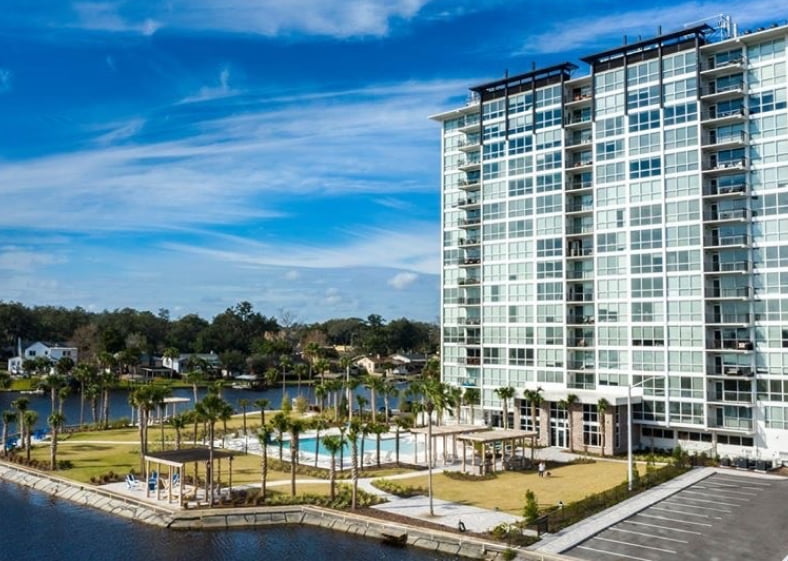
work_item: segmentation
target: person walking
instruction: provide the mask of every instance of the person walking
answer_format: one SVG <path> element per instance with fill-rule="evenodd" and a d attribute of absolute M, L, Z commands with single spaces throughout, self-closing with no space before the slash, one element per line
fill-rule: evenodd
<path fill-rule="evenodd" d="M 541 461 L 538 465 L 538 473 L 539 477 L 545 477 L 546 465 L 544 461 Z"/>

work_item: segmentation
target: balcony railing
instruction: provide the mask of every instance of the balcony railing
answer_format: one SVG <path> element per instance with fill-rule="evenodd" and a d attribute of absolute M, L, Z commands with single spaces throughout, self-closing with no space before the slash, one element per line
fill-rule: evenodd
<path fill-rule="evenodd" d="M 719 288 L 710 290 L 709 298 L 748 298 L 750 295 L 750 287 L 733 287 L 731 288 Z"/>
<path fill-rule="evenodd" d="M 715 236 L 706 236 L 704 240 L 704 245 L 708 247 L 735 246 L 744 246 L 748 245 L 750 241 L 750 237 L 744 233 L 739 235 Z"/>
<path fill-rule="evenodd" d="M 480 244 L 480 240 L 474 238 L 471 238 L 467 239 L 460 239 L 457 244 L 461 247 L 473 246 L 478 245 Z"/>
<path fill-rule="evenodd" d="M 704 137 L 704 145 L 711 146 L 729 144 L 744 144 L 748 141 L 748 137 L 746 131 L 740 131 L 737 133 L 719 135 L 713 132 Z"/>
<path fill-rule="evenodd" d="M 734 313 L 727 314 L 723 313 L 724 314 L 708 314 L 706 319 L 707 323 L 718 324 L 746 324 L 751 322 L 752 316 L 747 313 L 740 314 Z"/>
<path fill-rule="evenodd" d="M 752 367 L 739 365 L 723 364 L 721 368 L 712 368 L 709 372 L 709 374 L 717 376 L 739 376 L 750 377 L 753 375 L 753 371 Z"/>
<path fill-rule="evenodd" d="M 708 348 L 715 349 L 725 349 L 743 351 L 750 351 L 754 349 L 754 344 L 751 340 L 741 339 L 713 339 L 708 342 Z"/>
<path fill-rule="evenodd" d="M 589 256 L 593 254 L 593 247 L 573 247 L 568 250 L 569 256 L 574 257 Z"/>
<path fill-rule="evenodd" d="M 750 217 L 750 213 L 748 209 L 744 208 L 740 208 L 738 209 L 718 210 L 715 212 L 709 212 L 704 214 L 704 219 L 708 221 L 744 220 L 749 219 Z"/>
<path fill-rule="evenodd" d="M 566 212 L 575 212 L 592 211 L 594 207 L 593 202 L 585 202 L 577 203 L 569 202 L 566 207 Z"/>
<path fill-rule="evenodd" d="M 476 285 L 480 283 L 480 279 L 478 278 L 473 277 L 470 277 L 466 278 L 458 279 L 457 283 L 461 286 L 474 285 Z"/>
<path fill-rule="evenodd" d="M 471 226 L 480 224 L 482 218 L 478 217 L 470 217 L 468 218 L 464 218 L 459 220 L 458 224 L 461 226 Z"/>
<path fill-rule="evenodd" d="M 714 106 L 702 114 L 702 120 L 735 119 L 742 119 L 747 117 L 748 111 L 745 107 L 741 107 L 721 110 L 717 110 Z"/>
<path fill-rule="evenodd" d="M 567 270 L 566 275 L 567 279 L 587 279 L 594 278 L 594 270 Z"/>
<path fill-rule="evenodd" d="M 707 272 L 718 273 L 745 272 L 750 271 L 750 264 L 746 261 L 734 261 L 730 262 L 712 263 L 707 264 L 705 271 Z"/>
<path fill-rule="evenodd" d="M 475 297 L 460 297 L 456 299 L 456 303 L 462 305 L 477 305 L 481 304 L 481 298 Z"/>
<path fill-rule="evenodd" d="M 586 302 L 593 301 L 594 297 L 593 292 L 580 292 L 582 293 L 574 292 L 570 292 L 567 297 L 567 301 L 578 302 Z"/>
<path fill-rule="evenodd" d="M 593 185 L 593 181 L 587 180 L 589 181 L 575 181 L 571 182 L 568 186 L 568 190 L 575 190 L 590 189 Z"/>
<path fill-rule="evenodd" d="M 716 95 L 735 92 L 742 91 L 744 87 L 744 81 L 736 81 L 720 85 L 712 83 L 702 89 L 701 95 L 705 96 Z"/>
<path fill-rule="evenodd" d="M 459 263 L 461 265 L 476 265 L 480 264 L 481 260 L 480 258 L 473 257 L 469 258 L 461 259 Z"/>

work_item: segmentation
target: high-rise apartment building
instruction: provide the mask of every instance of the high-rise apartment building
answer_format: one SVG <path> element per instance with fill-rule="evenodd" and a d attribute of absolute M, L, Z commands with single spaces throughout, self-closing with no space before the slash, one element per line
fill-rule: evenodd
<path fill-rule="evenodd" d="M 442 377 L 447 383 L 477 390 L 488 421 L 501 426 L 504 408 L 509 412 L 508 426 L 539 431 L 540 443 L 609 453 L 627 450 L 627 392 L 632 396 L 635 446 L 669 448 L 675 445 L 725 456 L 746 454 L 769 460 L 788 456 L 788 121 L 786 71 L 788 26 L 738 33 L 728 19 L 724 29 L 701 25 L 583 57 L 590 71 L 578 77 L 576 64 L 564 63 L 473 87 L 467 105 L 432 117 L 442 124 Z M 503 403 L 496 389 L 514 387 L 515 396 Z"/>

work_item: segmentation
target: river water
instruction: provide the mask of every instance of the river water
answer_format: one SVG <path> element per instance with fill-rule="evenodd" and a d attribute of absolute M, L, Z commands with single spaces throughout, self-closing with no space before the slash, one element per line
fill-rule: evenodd
<path fill-rule="evenodd" d="M 81 506 L 0 480 L 0 511 L 2 518 L 0 529 L 0 560 L 35 561 L 89 560 L 96 561 L 256 561 L 263 559 L 286 561 L 318 560 L 325 561 L 377 560 L 388 561 L 446 561 L 457 558 L 413 548 L 393 548 L 372 540 L 316 528 L 295 526 L 213 531 L 176 531 L 147 526 Z"/>

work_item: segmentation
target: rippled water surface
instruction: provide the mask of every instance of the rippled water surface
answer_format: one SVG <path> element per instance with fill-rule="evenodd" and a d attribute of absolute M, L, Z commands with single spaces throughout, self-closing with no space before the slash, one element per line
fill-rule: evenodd
<path fill-rule="evenodd" d="M 129 521 L 11 484 L 0 481 L 0 511 L 2 518 L 0 529 L 0 560 L 61 561 L 65 560 L 172 561 L 259 561 L 265 559 L 280 561 L 340 561 L 363 560 L 402 561 L 446 561 L 452 558 L 413 548 L 398 549 L 382 545 L 375 541 L 315 528 L 293 527 L 212 531 L 178 531 L 155 528 Z"/>

